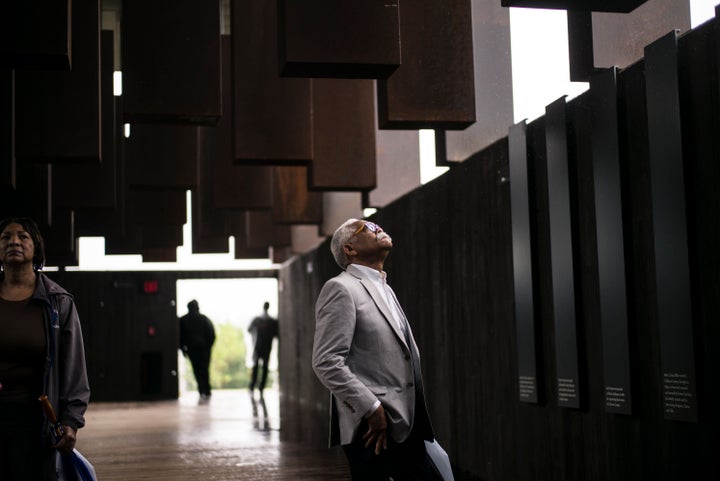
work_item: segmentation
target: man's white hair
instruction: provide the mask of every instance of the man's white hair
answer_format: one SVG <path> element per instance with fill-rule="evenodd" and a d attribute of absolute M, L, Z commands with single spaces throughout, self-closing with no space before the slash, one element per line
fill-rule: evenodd
<path fill-rule="evenodd" d="M 360 219 L 350 218 L 337 228 L 334 233 L 331 240 L 330 249 L 337 264 L 344 270 L 345 270 L 350 263 L 350 261 L 344 251 L 343 246 L 348 243 L 353 236 L 356 229 L 355 225 Z"/>

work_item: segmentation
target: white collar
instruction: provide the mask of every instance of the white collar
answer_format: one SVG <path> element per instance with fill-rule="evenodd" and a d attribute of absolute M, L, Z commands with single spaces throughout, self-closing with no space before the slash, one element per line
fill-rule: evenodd
<path fill-rule="evenodd" d="M 387 275 L 385 271 L 379 271 L 373 268 L 358 264 L 350 264 L 355 268 L 356 268 L 365 276 L 370 280 L 378 283 L 385 284 L 386 282 Z"/>

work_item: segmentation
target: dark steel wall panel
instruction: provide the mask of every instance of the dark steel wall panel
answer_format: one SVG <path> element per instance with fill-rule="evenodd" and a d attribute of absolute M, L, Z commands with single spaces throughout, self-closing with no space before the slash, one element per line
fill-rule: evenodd
<path fill-rule="evenodd" d="M 220 18 L 218 2 L 160 0 L 149 2 L 142 0 L 123 0 L 122 5 L 122 46 L 123 94 L 125 98 L 125 120 L 131 122 L 155 122 L 197 124 L 215 124 L 221 114 L 221 73 Z"/>
<path fill-rule="evenodd" d="M 386 80 L 378 80 L 378 116 L 380 128 L 416 129 L 421 128 L 464 129 L 476 121 L 474 87 L 472 23 L 471 0 L 454 0 L 443 2 L 428 0 L 418 0 L 401 4 L 400 28 L 402 51 L 402 65 Z"/>
<path fill-rule="evenodd" d="M 135 401 L 155 399 L 175 399 L 178 394 L 177 369 L 177 355 L 178 323 L 173 302 L 176 297 L 176 273 L 122 272 L 49 272 L 49 276 L 73 294 L 82 326 L 88 369 L 93 402 L 122 401 Z M 156 384 L 143 383 L 143 357 L 144 353 L 157 353 L 161 361 L 153 378 Z M 143 283 L 147 280 L 158 280 L 158 292 L 154 294 L 143 293 Z"/>
<path fill-rule="evenodd" d="M 100 163 L 101 159 L 100 66 L 100 0 L 76 0 L 73 4 L 73 62 L 71 71 L 16 70 L 16 157 L 38 161 L 59 163 L 68 162 Z"/>
<path fill-rule="evenodd" d="M 280 397 L 280 421 L 284 427 L 280 433 L 281 439 L 292 441 L 301 439 L 306 443 L 318 446 L 327 446 L 327 406 L 329 395 L 312 371 L 311 363 L 303 362 L 312 351 L 315 324 L 314 309 L 306 309 L 316 300 L 325 277 L 333 276 L 337 271 L 337 265 L 333 268 L 334 261 L 323 255 L 329 252 L 328 243 L 323 243 L 319 250 L 288 263 L 280 270 L 279 285 L 283 286 L 279 294 L 278 317 L 291 320 L 287 327 L 280 331 L 279 345 L 283 346 L 278 357 L 279 369 L 283 374 L 280 378 L 283 391 L 288 394 Z M 314 272 L 322 272 L 323 274 L 310 274 Z M 298 305 L 306 308 L 296 309 Z"/>
<path fill-rule="evenodd" d="M 276 3 L 262 0 L 243 1 L 231 0 L 233 40 L 234 95 L 235 157 L 237 162 L 243 164 L 266 164 L 289 165 L 307 164 L 313 158 L 312 119 L 312 92 L 310 79 L 281 78 L 279 74 L 277 44 L 277 14 Z"/>
<path fill-rule="evenodd" d="M 524 122 L 510 127 L 508 138 L 509 160 L 509 174 L 511 197 L 514 297 L 518 372 L 517 382 L 518 390 L 518 399 L 523 402 L 538 403 L 538 381 L 536 361 L 535 308 L 533 289 L 532 254 L 532 242 L 530 224 L 530 214 L 527 142 L 527 127 Z"/>
<path fill-rule="evenodd" d="M 278 0 L 279 26 L 279 58 L 283 76 L 352 78 L 386 78 L 401 64 L 399 20 L 399 2 L 388 2 L 384 0 L 355 0 L 340 2 L 332 0 Z"/>
<path fill-rule="evenodd" d="M 376 186 L 375 109 L 374 83 L 370 80 L 338 79 L 313 79 L 313 109 L 314 157 L 309 170 L 310 175 L 309 184 L 311 189 L 320 190 L 370 190 Z"/>
<path fill-rule="evenodd" d="M 565 97 L 563 97 L 546 107 L 546 133 L 548 200 L 550 227 L 554 317 L 555 325 L 555 347 L 557 378 L 557 400 L 559 405 L 565 407 L 579 408 L 581 403 L 577 343 L 575 287 L 575 271 L 573 263 L 573 237 L 571 215 L 570 178 L 568 160 L 567 118 Z"/>
<path fill-rule="evenodd" d="M 645 55 L 649 145 L 657 300 L 660 325 L 661 357 L 663 381 L 663 402 L 666 419 L 686 421 L 697 421 L 697 402 L 693 329 L 693 313 L 690 281 L 683 157 L 681 117 L 679 89 L 677 34 L 672 32 L 647 47 Z"/>
<path fill-rule="evenodd" d="M 609 412 L 632 414 L 632 401 L 627 301 L 625 271 L 625 259 L 620 158 L 619 118 L 617 90 L 617 72 L 615 68 L 595 73 L 590 86 L 593 97 L 593 120 L 592 129 L 595 205 L 600 304 L 600 321 L 602 325 L 604 381 L 605 385 L 605 409 Z"/>
<path fill-rule="evenodd" d="M 720 323 L 716 322 L 720 308 L 720 284 L 717 280 L 720 269 L 720 258 L 717 247 L 720 243 L 720 191 L 717 187 L 720 183 L 720 138 L 717 134 L 720 130 L 720 83 L 718 71 L 720 67 L 720 8 L 716 6 L 714 20 L 679 39 L 679 64 L 681 109 L 688 222 L 688 232 L 691 284 L 694 306 L 694 335 L 697 360 L 696 371 L 698 386 L 699 422 L 720 425 L 720 413 L 711 408 L 707 409 L 706 398 L 713 401 L 720 388 L 716 383 L 708 391 L 703 387 L 711 374 L 705 366 L 709 360 L 714 359 L 720 348 L 720 343 L 714 342 L 711 348 L 701 339 L 718 339 L 720 335 Z"/>
<path fill-rule="evenodd" d="M 72 0 L 37 0 L 31 1 L 4 2 L 0 16 L 0 68 L 31 68 L 69 70 L 72 62 L 72 36 L 71 32 L 72 20 Z"/>

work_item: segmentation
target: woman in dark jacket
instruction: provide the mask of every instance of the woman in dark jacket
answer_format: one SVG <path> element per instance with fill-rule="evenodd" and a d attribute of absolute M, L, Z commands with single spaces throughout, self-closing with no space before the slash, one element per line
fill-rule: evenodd
<path fill-rule="evenodd" d="M 69 453 L 75 446 L 77 430 L 84 425 L 84 415 L 90 396 L 80 322 L 72 297 L 68 292 L 40 272 L 44 264 L 44 243 L 35 221 L 27 218 L 9 218 L 0 222 L 0 336 L 0 470 L 3 480 L 56 480 L 56 452 Z M 62 438 L 55 445 L 50 441 L 48 422 L 43 415 L 38 398 L 44 394 L 48 396 L 64 432 Z"/>

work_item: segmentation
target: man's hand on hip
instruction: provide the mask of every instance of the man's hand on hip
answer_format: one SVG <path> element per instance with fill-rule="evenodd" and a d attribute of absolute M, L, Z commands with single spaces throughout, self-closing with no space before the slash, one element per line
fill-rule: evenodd
<path fill-rule="evenodd" d="M 385 412 L 383 406 L 381 405 L 367 418 L 368 424 L 368 432 L 362 437 L 365 442 L 365 447 L 370 447 L 373 443 L 375 446 L 374 450 L 376 455 L 380 454 L 381 449 L 386 449 L 387 445 L 387 424 Z"/>

